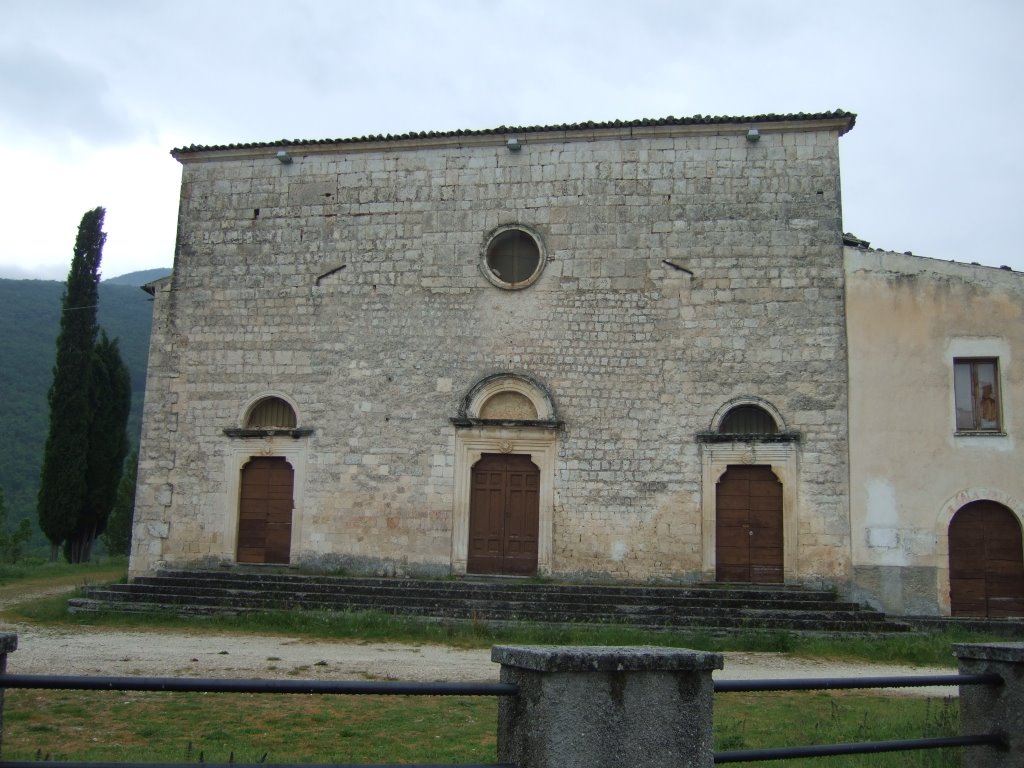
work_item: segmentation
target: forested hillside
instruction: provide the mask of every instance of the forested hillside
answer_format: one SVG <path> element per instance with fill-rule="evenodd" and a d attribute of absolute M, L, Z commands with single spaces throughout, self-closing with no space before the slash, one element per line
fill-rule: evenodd
<path fill-rule="evenodd" d="M 6 439 L 0 442 L 0 484 L 6 496 L 9 520 L 15 522 L 26 516 L 34 519 L 39 474 L 48 425 L 47 391 L 50 385 L 55 357 L 55 344 L 59 329 L 63 282 L 52 281 L 0 279 L 0 422 L 6 429 Z M 98 321 L 109 337 L 118 339 L 122 357 L 131 374 L 132 386 L 132 408 L 129 420 L 129 431 L 133 446 L 138 444 L 151 322 L 151 298 L 139 286 L 170 272 L 153 270 L 100 282 Z M 42 535 L 36 530 L 36 540 L 41 541 Z"/>

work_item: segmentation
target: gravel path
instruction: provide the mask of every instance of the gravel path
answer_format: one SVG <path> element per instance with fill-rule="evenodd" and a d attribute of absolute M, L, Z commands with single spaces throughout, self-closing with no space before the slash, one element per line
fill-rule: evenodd
<path fill-rule="evenodd" d="M 0 631 L 14 631 L 19 635 L 18 649 L 8 657 L 8 670 L 13 673 L 46 674 L 184 676 L 247 678 L 293 677 L 310 679 L 440 681 L 488 681 L 498 679 L 498 666 L 490 661 L 490 650 L 460 650 L 438 645 L 314 640 L 277 635 L 234 634 L 204 631 L 126 630 L 86 627 L 45 627 L 0 622 Z M 949 674 L 953 670 L 806 659 L 775 653 L 725 653 L 725 669 L 714 674 L 717 679 L 734 679 L 919 674 Z M 904 695 L 957 696 L 956 687 L 905 689 Z M 0 610 L 11 603 L 55 593 L 0 595 Z"/>

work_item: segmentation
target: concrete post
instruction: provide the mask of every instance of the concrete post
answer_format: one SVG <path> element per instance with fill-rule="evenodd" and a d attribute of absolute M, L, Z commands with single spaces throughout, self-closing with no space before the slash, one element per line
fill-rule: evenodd
<path fill-rule="evenodd" d="M 2 632 L 0 635 L 0 676 L 6 673 L 7 665 L 7 655 L 17 649 L 17 634 Z M 4 723 L 4 690 L 0 681 L 0 756 L 2 754 Z"/>
<path fill-rule="evenodd" d="M 500 681 L 519 685 L 519 695 L 499 698 L 498 735 L 498 760 L 525 768 L 618 768 L 641 765 L 648 768 L 710 768 L 713 764 L 712 712 L 713 696 L 712 670 L 723 668 L 722 654 L 658 647 L 603 647 L 497 646 L 492 649 L 492 660 L 501 664 Z"/>
<path fill-rule="evenodd" d="M 966 735 L 996 733 L 1002 735 L 1010 747 L 1007 751 L 985 746 L 965 748 L 963 752 L 963 768 L 1006 768 L 1024 766 L 1024 643 L 953 644 L 954 652 L 959 661 L 959 671 L 964 674 L 996 673 L 1003 678 L 1004 684 L 1000 686 L 961 686 L 960 691 L 961 730 Z"/>

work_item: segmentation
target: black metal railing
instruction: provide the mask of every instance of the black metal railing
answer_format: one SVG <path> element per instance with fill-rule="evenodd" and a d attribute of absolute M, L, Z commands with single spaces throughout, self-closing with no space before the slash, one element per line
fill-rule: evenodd
<path fill-rule="evenodd" d="M 519 693 L 518 685 L 505 683 L 477 683 L 370 681 L 277 680 L 102 676 L 67 676 L 0 674 L 0 689 L 16 689 L 283 694 L 469 696 L 513 696 Z M 714 752 L 715 764 L 958 747 L 986 745 L 1006 749 L 1005 739 L 998 734 L 978 734 L 948 737 L 752 749 Z M 1004 683 L 998 674 L 951 675 L 797 679 L 719 680 L 714 682 L 715 693 L 860 689 L 979 685 L 998 686 Z M 125 768 L 129 763 L 62 761 L 61 768 Z M 0 768 L 37 768 L 38 762 L 0 761 Z M 194 768 L 194 763 L 152 763 L 145 768 Z M 226 768 L 271 768 L 268 764 L 221 764 Z M 321 768 L 313 764 L 290 764 L 274 763 L 273 768 Z M 462 768 L 516 768 L 509 764 L 477 764 Z M 435 764 L 406 764 L 403 768 L 441 768 Z M 332 764 L 332 768 L 360 768 L 354 765 Z M 218 764 L 207 763 L 205 768 L 221 768 Z M 375 765 L 374 768 L 392 768 L 387 765 Z"/>
<path fill-rule="evenodd" d="M 512 696 L 518 694 L 518 686 L 506 683 L 478 683 L 371 681 L 280 680 L 112 676 L 70 676 L 11 674 L 0 674 L 0 689 L 23 689 L 162 692 L 286 694 L 445 696 Z M 125 768 L 132 763 L 60 761 L 61 768 Z M 318 768 L 315 764 L 248 764 L 234 763 L 224 764 L 224 768 Z M 39 762 L 0 761 L 0 768 L 38 768 Z M 195 763 L 145 763 L 146 768 L 195 768 Z M 459 764 L 459 768 L 516 768 L 510 764 Z M 402 768 L 442 768 L 436 764 L 403 764 Z M 331 768 L 361 768 L 355 765 L 331 764 Z M 392 766 L 375 764 L 372 768 L 395 768 Z M 205 763 L 205 768 L 217 768 L 217 764 Z"/>
<path fill-rule="evenodd" d="M 797 746 L 721 751 L 714 752 L 714 763 L 756 762 L 786 759 L 889 752 L 985 745 L 1006 748 L 1005 738 L 998 734 L 981 734 L 976 735 L 834 744 Z M 866 677 L 735 680 L 714 680 L 715 693 L 860 689 L 979 685 L 1002 685 L 1004 681 L 999 674 L 951 675 Z"/>

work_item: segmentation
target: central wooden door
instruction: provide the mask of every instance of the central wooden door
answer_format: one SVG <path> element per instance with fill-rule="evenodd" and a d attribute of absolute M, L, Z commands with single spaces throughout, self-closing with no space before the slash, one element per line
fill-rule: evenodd
<path fill-rule="evenodd" d="M 784 581 L 783 557 L 783 486 L 769 466 L 753 465 L 730 465 L 719 481 L 716 492 L 716 580 L 724 582 L 780 583 Z"/>
<path fill-rule="evenodd" d="M 1024 549 L 1021 526 L 1013 512 L 1006 507 L 995 502 L 982 500 L 970 503 L 958 510 L 951 521 L 948 531 L 951 615 L 966 616 L 1000 618 L 1024 616 Z"/>
<path fill-rule="evenodd" d="M 242 563 L 265 563 L 288 564 L 290 560 L 294 473 L 291 465 L 282 457 L 253 457 L 241 470 L 237 562 Z"/>
<path fill-rule="evenodd" d="M 504 454 L 484 454 L 472 469 L 467 570 L 472 573 L 489 574 L 530 575 L 536 573 L 538 556 L 539 509 L 539 470 L 528 455 Z"/>

